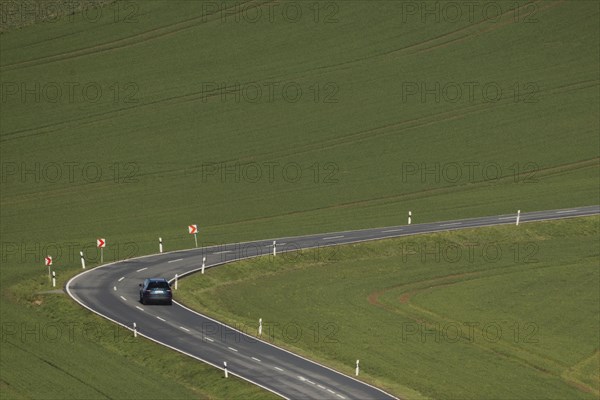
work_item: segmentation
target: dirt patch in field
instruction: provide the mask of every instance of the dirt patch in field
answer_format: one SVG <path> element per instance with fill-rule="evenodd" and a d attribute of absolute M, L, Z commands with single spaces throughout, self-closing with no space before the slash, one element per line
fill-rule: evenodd
<path fill-rule="evenodd" d="M 400 296 L 400 303 L 403 304 L 408 303 L 412 294 L 412 292 L 407 292 Z"/>
<path fill-rule="evenodd" d="M 399 297 L 399 302 L 402 304 L 406 304 L 410 302 L 411 297 L 420 292 L 429 289 L 463 282 L 462 278 L 481 275 L 481 272 L 471 272 L 469 273 L 453 274 L 436 278 L 405 284 L 395 285 L 384 289 L 378 290 L 369 294 L 367 299 L 370 304 L 377 306 L 383 306 L 379 301 L 379 297 L 390 290 L 400 289 L 404 287 L 411 290 L 409 290 L 404 293 Z"/>

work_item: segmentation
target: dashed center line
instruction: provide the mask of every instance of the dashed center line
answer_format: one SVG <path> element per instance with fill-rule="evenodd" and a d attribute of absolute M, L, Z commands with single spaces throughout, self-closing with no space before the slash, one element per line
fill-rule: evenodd
<path fill-rule="evenodd" d="M 556 214 L 569 213 L 577 212 L 579 210 L 564 210 L 560 211 L 557 211 Z"/>
<path fill-rule="evenodd" d="M 120 282 L 126 277 L 122 277 L 117 280 Z"/>
<path fill-rule="evenodd" d="M 225 250 L 223 251 L 212 253 L 216 255 L 219 254 L 229 253 L 233 251 L 230 250 Z"/>
<path fill-rule="evenodd" d="M 279 371 L 283 372 L 284 370 L 276 366 L 274 368 Z"/>
<path fill-rule="evenodd" d="M 329 240 L 342 238 L 345 236 L 341 235 L 340 236 L 336 236 L 328 237 L 323 238 L 323 240 Z"/>
<path fill-rule="evenodd" d="M 137 272 L 139 272 L 143 271 L 147 269 L 147 267 L 143 267 L 145 268 L 138 269 Z"/>
<path fill-rule="evenodd" d="M 306 379 L 306 382 L 310 384 L 315 385 L 315 382 L 309 381 L 311 380 Z"/>
<path fill-rule="evenodd" d="M 345 397 L 339 394 L 337 394 L 335 395 L 342 399 L 345 399 Z"/>
<path fill-rule="evenodd" d="M 119 296 L 125 301 L 126 301 L 126 298 L 123 296 Z"/>
<path fill-rule="evenodd" d="M 205 337 L 205 339 L 211 342 L 215 342 L 213 341 L 215 340 L 209 337 Z"/>
<path fill-rule="evenodd" d="M 138 306 L 136 306 L 136 308 L 142 311 L 144 311 L 144 309 L 142 307 Z"/>
<path fill-rule="evenodd" d="M 330 389 L 326 389 L 327 391 L 333 394 L 335 394 L 335 392 L 334 391 Z"/>
<path fill-rule="evenodd" d="M 386 233 L 393 232 L 401 231 L 404 229 L 389 229 L 391 230 L 386 230 L 382 231 L 382 233 Z"/>
<path fill-rule="evenodd" d="M 449 223 L 438 225 L 441 226 L 449 226 L 460 225 L 463 223 L 459 222 L 455 222 L 453 223 Z"/>
<path fill-rule="evenodd" d="M 157 320 L 158 319 L 162 321 L 165 322 L 167 321 L 159 316 L 157 316 Z"/>
<path fill-rule="evenodd" d="M 323 386 L 319 384 L 317 384 L 318 387 L 325 390 L 326 388 Z"/>
<path fill-rule="evenodd" d="M 509 217 L 501 217 L 497 219 L 499 220 L 514 219 L 517 217 L 515 216 L 511 216 Z"/>
<path fill-rule="evenodd" d="M 177 259 L 168 261 L 168 263 L 172 263 L 180 261 L 184 260 L 182 259 L 184 258 L 181 258 Z"/>
<path fill-rule="evenodd" d="M 182 326 L 180 326 L 181 329 L 187 331 L 185 332 L 190 332 L 190 330 L 189 329 Z"/>
<path fill-rule="evenodd" d="M 261 360 L 255 357 L 251 357 L 252 359 L 258 362 L 261 362 Z"/>
<path fill-rule="evenodd" d="M 234 348 L 230 347 L 227 348 L 235 352 L 238 352 L 238 350 Z"/>

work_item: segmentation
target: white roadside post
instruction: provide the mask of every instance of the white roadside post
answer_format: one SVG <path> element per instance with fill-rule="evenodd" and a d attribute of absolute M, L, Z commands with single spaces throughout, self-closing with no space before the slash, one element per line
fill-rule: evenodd
<path fill-rule="evenodd" d="M 135 322 L 133 322 L 133 331 L 134 337 L 137 337 L 137 326 Z"/>
<path fill-rule="evenodd" d="M 205 265 L 206 257 L 204 256 L 202 261 L 201 274 L 204 274 Z"/>
<path fill-rule="evenodd" d="M 273 241 L 273 256 L 276 256 L 276 241 Z"/>
<path fill-rule="evenodd" d="M 189 234 L 193 234 L 194 235 L 195 245 L 196 249 L 198 247 L 197 236 L 198 229 L 196 224 L 193 224 L 188 226 L 188 230 Z"/>
<path fill-rule="evenodd" d="M 80 251 L 80 257 L 82 268 L 83 269 L 85 269 L 85 261 L 83 253 L 83 251 Z"/>
<path fill-rule="evenodd" d="M 356 364 L 355 375 L 358 376 L 359 374 L 359 360 L 356 360 Z"/>
<path fill-rule="evenodd" d="M 56 275 L 55 271 L 52 271 L 52 286 L 55 287 L 56 287 Z"/>
<path fill-rule="evenodd" d="M 516 226 L 520 225 L 519 224 L 520 216 L 520 210 L 518 210 L 516 221 Z"/>
<path fill-rule="evenodd" d="M 103 238 L 98 238 L 97 241 L 97 247 L 101 249 L 100 250 L 101 260 L 100 259 L 101 265 L 103 262 L 103 249 L 106 245 L 106 240 Z"/>
<path fill-rule="evenodd" d="M 178 288 L 178 274 L 175 275 L 174 289 L 177 290 Z"/>
<path fill-rule="evenodd" d="M 163 244 L 162 239 L 163 238 L 159 237 L 159 253 L 163 253 Z"/>
<path fill-rule="evenodd" d="M 262 318 L 259 318 L 259 319 L 258 336 L 261 337 L 262 335 Z"/>
<path fill-rule="evenodd" d="M 408 225 L 410 225 L 412 221 L 412 212 L 410 211 L 408 211 Z"/>
<path fill-rule="evenodd" d="M 51 279 L 51 270 L 50 266 L 52 265 L 52 257 L 50 256 L 46 256 L 45 259 L 45 265 L 48 266 L 48 270 L 49 282 Z"/>
<path fill-rule="evenodd" d="M 228 374 L 227 363 L 228 362 L 224 361 L 224 377 L 227 378 L 228 378 Z"/>

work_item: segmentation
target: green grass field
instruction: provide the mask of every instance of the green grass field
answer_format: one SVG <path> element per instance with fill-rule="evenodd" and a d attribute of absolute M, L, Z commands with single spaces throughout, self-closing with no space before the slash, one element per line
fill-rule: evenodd
<path fill-rule="evenodd" d="M 599 248 L 600 218 L 590 218 L 456 231 L 329 248 L 239 262 L 182 280 L 176 297 L 188 305 L 256 335 L 258 318 L 263 318 L 263 339 L 296 350 L 352 375 L 355 359 L 360 359 L 363 378 L 390 389 L 397 395 L 446 399 L 538 399 L 595 398 L 599 395 L 600 341 Z"/>
<path fill-rule="evenodd" d="M 177 361 L 181 371 L 199 371 L 193 376 L 174 371 L 162 379 L 160 367 L 149 362 L 148 371 L 139 371 L 141 361 L 129 347 L 109 339 L 71 342 L 64 335 L 53 343 L 5 336 L 24 323 L 96 323 L 108 332 L 112 325 L 93 317 L 62 295 L 37 293 L 49 289 L 42 257 L 53 255 L 60 285 L 79 271 L 79 250 L 84 250 L 90 266 L 99 264 L 95 238 L 108 239 L 105 262 L 155 252 L 160 235 L 167 251 L 194 246 L 185 225 L 199 224 L 201 244 L 217 243 L 405 223 L 408 209 L 417 222 L 595 204 L 600 203 L 599 192 L 599 4 L 595 1 L 540 1 L 511 12 L 514 2 L 499 2 L 502 14 L 497 21 L 485 20 L 479 8 L 471 20 L 466 13 L 457 21 L 428 19 L 423 22 L 393 1 L 284 2 L 269 15 L 270 3 L 171 1 L 101 1 L 104 7 L 70 11 L 62 1 L 0 2 L 0 245 L 0 316 L 3 327 L 0 386 L 2 397 L 145 397 L 137 389 L 144 384 L 171 397 L 249 397 L 268 395 L 239 381 L 226 392 L 216 372 L 147 343 L 139 345 Z M 584 362 L 566 373 L 574 377 L 588 374 L 593 367 Z M 287 3 L 300 8 L 298 21 Z M 262 16 L 254 22 L 256 8 L 259 4 Z M 102 368 L 93 363 L 98 359 L 107 360 Z M 214 5 L 229 9 L 219 13 Z"/>

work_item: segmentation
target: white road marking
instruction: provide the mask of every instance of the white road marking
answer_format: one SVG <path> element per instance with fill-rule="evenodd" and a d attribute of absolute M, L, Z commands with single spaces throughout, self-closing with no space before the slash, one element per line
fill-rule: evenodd
<path fill-rule="evenodd" d="M 499 220 L 514 219 L 517 217 L 515 216 L 511 216 L 509 217 L 501 217 L 497 219 Z"/>
<path fill-rule="evenodd" d="M 309 381 L 311 380 L 306 379 L 306 382 L 310 384 L 315 385 L 315 382 Z"/>
<path fill-rule="evenodd" d="M 327 391 L 333 394 L 335 394 L 335 392 L 334 391 L 330 389 L 326 389 Z"/>
<path fill-rule="evenodd" d="M 404 229 L 389 229 L 391 230 L 386 230 L 382 231 L 382 233 L 386 233 L 393 232 L 401 231 Z"/>
<path fill-rule="evenodd" d="M 144 309 L 139 306 L 137 306 L 135 307 L 142 311 L 144 311 Z"/>
<path fill-rule="evenodd" d="M 205 339 L 211 342 L 215 342 L 214 341 L 213 339 L 209 337 L 205 337 Z"/>
<path fill-rule="evenodd" d="M 325 390 L 326 388 L 323 386 L 319 384 L 317 384 L 318 387 Z"/>
<path fill-rule="evenodd" d="M 342 238 L 345 236 L 341 235 L 340 236 L 336 236 L 328 237 L 323 238 L 323 240 L 330 240 L 335 239 Z"/>
<path fill-rule="evenodd" d="M 84 305 L 83 303 L 79 301 L 73 296 L 72 295 L 69 290 L 69 285 L 73 280 L 75 278 L 72 278 L 67 285 L 67 290 L 72 297 L 79 303 L 82 305 Z M 199 360 L 204 361 L 198 357 L 192 355 L 187 353 L 181 352 L 183 353 Z M 92 310 L 95 313 L 102 316 L 107 317 L 99 312 Z M 566 213 L 567 211 L 563 211 L 561 212 L 555 212 L 558 213 Z M 572 211 L 568 211 L 570 212 L 575 212 L 580 210 L 574 210 Z M 167 344 L 160 342 L 158 342 L 164 345 L 168 346 Z M 279 367 L 274 367 L 277 369 L 283 371 Z M 320 385 L 318 385 L 319 387 L 324 389 L 324 387 Z M 510 218 L 517 218 L 513 216 L 511 217 L 507 217 Z M 494 225 L 493 222 L 492 225 Z M 548 219 L 550 218 L 549 216 Z M 503 218 L 506 219 L 508 218 Z M 331 392 L 334 393 L 336 392 Z"/>
<path fill-rule="evenodd" d="M 556 214 L 569 213 L 571 213 L 579 211 L 580 210 L 564 210 L 562 211 L 557 211 Z"/>
<path fill-rule="evenodd" d="M 172 263 L 180 261 L 184 260 L 182 259 L 184 258 L 181 258 L 177 259 L 168 261 L 168 263 Z"/>
<path fill-rule="evenodd" d="M 121 277 L 121 279 L 120 277 L 118 281 L 121 282 L 125 277 Z"/>
<path fill-rule="evenodd" d="M 126 301 L 126 298 L 123 296 L 119 296 L 125 301 Z"/>
<path fill-rule="evenodd" d="M 147 267 L 143 267 L 145 268 L 138 269 L 137 272 L 139 272 L 143 271 L 147 269 Z"/>
<path fill-rule="evenodd" d="M 281 246 L 287 244 L 285 243 L 276 243 L 277 246 Z M 267 245 L 264 247 L 273 247 L 273 245 L 271 244 Z"/>
<path fill-rule="evenodd" d="M 158 319 L 162 321 L 165 322 L 167 321 L 159 316 L 157 316 L 157 320 Z"/>
<path fill-rule="evenodd" d="M 181 329 L 187 331 L 185 332 L 190 332 L 190 330 L 182 326 L 180 326 Z"/>
<path fill-rule="evenodd" d="M 278 370 L 279 371 L 283 372 L 284 370 L 276 366 L 274 368 Z"/>
<path fill-rule="evenodd" d="M 449 226 L 460 225 L 463 223 L 459 222 L 453 222 L 455 223 L 450 223 L 438 225 L 441 226 Z"/>
<path fill-rule="evenodd" d="M 238 352 L 238 350 L 234 348 L 230 347 L 227 348 L 235 352 Z"/>
<path fill-rule="evenodd" d="M 345 399 L 345 397 L 339 394 L 337 394 L 335 395 L 342 399 Z"/>
<path fill-rule="evenodd" d="M 233 251 L 230 250 L 227 250 L 223 251 L 212 253 L 216 255 L 219 254 L 229 253 Z"/>
<path fill-rule="evenodd" d="M 251 357 L 252 359 L 258 362 L 261 362 L 261 360 L 255 357 Z"/>

